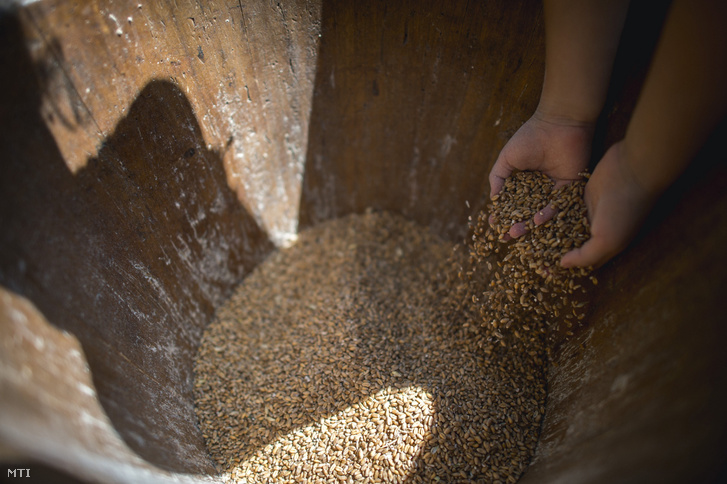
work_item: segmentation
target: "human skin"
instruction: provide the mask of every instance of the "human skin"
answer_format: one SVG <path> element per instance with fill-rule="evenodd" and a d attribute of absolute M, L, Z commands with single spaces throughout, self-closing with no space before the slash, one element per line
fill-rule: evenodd
<path fill-rule="evenodd" d="M 727 15 L 727 2 L 702 0 L 696 1 L 676 0 L 672 5 L 648 75 L 623 140 L 611 147 L 597 165 L 586 186 L 584 196 L 591 223 L 591 237 L 583 246 L 564 255 L 561 263 L 564 267 L 583 266 L 600 266 L 626 247 L 661 194 L 682 173 L 727 111 L 727 31 L 723 28 Z"/>
<path fill-rule="evenodd" d="M 565 267 L 600 266 L 626 247 L 661 194 L 683 171 L 727 110 L 727 33 L 721 28 L 727 18 L 727 2 L 675 0 L 671 7 L 648 75 L 623 140 L 611 147 L 597 165 L 586 185 L 584 196 L 591 225 L 591 238 L 581 247 L 566 254 L 560 262 Z M 546 73 L 540 102 L 536 111 L 504 147 L 490 174 L 491 195 L 496 194 L 513 169 L 542 171 L 553 179 L 558 187 L 578 178 L 590 155 L 593 127 L 603 105 L 620 33 L 629 2 L 550 0 L 545 2 L 546 40 Z M 533 221 L 544 224 L 556 212 L 548 205 Z M 512 225 L 509 235 L 516 238 L 525 233 L 525 223 Z"/>
<path fill-rule="evenodd" d="M 605 1 L 597 0 L 550 0 L 544 2 L 546 54 L 545 76 L 539 104 L 534 114 L 515 134 L 503 148 L 489 175 L 492 197 L 500 191 L 505 180 L 514 169 L 541 171 L 553 179 L 557 188 L 580 178 L 578 174 L 586 168 L 590 156 L 594 127 L 606 97 L 611 72 L 628 6 L 628 0 Z M 542 223 L 552 217 L 555 211 L 548 207 L 534 219 L 536 223 Z M 525 234 L 525 222 L 512 226 L 508 236 L 517 237 Z"/>

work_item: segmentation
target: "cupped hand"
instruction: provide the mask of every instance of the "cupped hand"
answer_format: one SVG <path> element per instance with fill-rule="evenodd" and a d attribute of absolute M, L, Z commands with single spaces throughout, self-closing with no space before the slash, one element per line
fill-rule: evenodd
<path fill-rule="evenodd" d="M 635 177 L 629 167 L 629 162 L 623 142 L 618 142 L 610 148 L 596 167 L 585 187 L 584 197 L 591 226 L 591 238 L 580 247 L 565 254 L 561 260 L 562 267 L 584 267 L 589 266 L 598 267 L 623 250 L 632 239 L 655 202 L 658 194 L 651 193 L 643 187 Z"/>
<path fill-rule="evenodd" d="M 504 180 L 515 170 L 535 170 L 543 172 L 554 181 L 556 189 L 580 178 L 579 173 L 583 172 L 587 165 L 590 156 L 593 133 L 593 124 L 575 121 L 560 117 L 547 115 L 538 111 L 524 124 L 519 129 L 502 149 L 489 175 L 491 198 L 498 194 L 504 185 Z M 557 212 L 549 205 L 537 214 L 534 219 L 535 224 L 543 224 Z M 512 226 L 509 232 L 509 237 L 518 237 L 526 233 L 525 222 L 520 222 Z"/>

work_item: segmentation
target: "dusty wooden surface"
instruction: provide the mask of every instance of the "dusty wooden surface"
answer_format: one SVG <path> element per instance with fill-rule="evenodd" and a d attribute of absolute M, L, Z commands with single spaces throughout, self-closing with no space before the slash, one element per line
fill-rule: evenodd
<path fill-rule="evenodd" d="M 53 327 L 29 300 L 0 288 L 0 401 L 2 408 L 0 415 L 0 438 L 4 442 L 12 442 L 14 451 L 22 454 L 19 461 L 0 455 L 0 467 L 3 471 L 3 482 L 15 481 L 4 469 L 29 469 L 29 477 L 16 475 L 16 479 L 22 482 L 43 483 L 76 482 L 69 477 L 53 472 L 53 468 L 64 470 L 86 482 L 149 482 L 169 484 L 203 484 L 210 480 L 191 476 L 182 476 L 162 471 L 144 460 L 127 447 L 114 430 L 108 417 L 99 403 L 90 371 L 79 341 L 72 334 Z M 54 467 L 39 468 L 37 462 L 43 462 Z"/>
<path fill-rule="evenodd" d="M 275 242 L 283 243 L 296 232 L 300 182 L 306 149 L 313 79 L 319 38 L 320 3 L 301 0 L 281 2 L 238 1 L 190 2 L 161 1 L 143 2 L 86 1 L 74 2 L 46 0 L 32 4 L 23 10 L 23 25 L 33 57 L 41 69 L 43 88 L 53 94 L 43 98 L 42 112 L 71 171 L 80 169 L 95 153 L 149 82 L 163 80 L 174 84 L 187 97 L 206 143 L 219 151 L 231 186 L 245 206 Z"/>
<path fill-rule="evenodd" d="M 724 347 L 727 331 L 724 309 L 724 291 L 727 286 L 727 256 L 723 248 L 727 242 L 727 149 L 723 146 L 726 124 L 703 157 L 689 171 L 686 177 L 667 193 L 630 249 L 599 271 L 599 285 L 593 296 L 587 325 L 562 347 L 549 374 L 549 393 L 543 430 L 537 454 L 522 483 L 578 482 L 601 483 L 643 483 L 723 482 L 727 474 L 727 355 Z"/>
<path fill-rule="evenodd" d="M 126 445 L 153 466 L 152 472 L 207 473 L 212 471 L 191 411 L 191 358 L 204 325 L 231 287 L 275 246 L 289 243 L 298 228 L 371 206 L 403 214 L 454 240 L 465 234 L 467 216 L 482 206 L 488 195 L 487 174 L 499 151 L 536 105 L 543 74 L 542 21 L 539 2 L 385 1 L 185 2 L 40 1 L 2 19 L 0 63 L 0 115 L 0 285 L 30 301 L 49 322 L 80 340 L 102 408 Z M 695 476 L 709 477 L 726 453 L 725 378 L 723 302 L 727 201 L 723 151 L 716 140 L 684 183 L 669 193 L 634 246 L 600 272 L 601 284 L 587 326 L 562 348 L 550 377 L 551 397 L 538 456 L 523 482 L 673 482 Z M 617 68 L 618 88 L 612 93 L 597 139 L 597 153 L 622 134 L 643 76 L 649 40 Z M 52 463 L 82 474 L 91 468 L 59 447 Z M 130 458 L 123 465 L 148 467 Z"/>
<path fill-rule="evenodd" d="M 302 227 L 353 211 L 360 212 L 369 206 L 401 213 L 450 238 L 464 236 L 467 215 L 485 202 L 488 194 L 487 174 L 499 150 L 536 107 L 543 75 L 542 23 L 539 2 L 406 2 L 395 5 L 385 1 L 364 2 L 325 2 L 322 9 L 321 42 L 314 91 L 314 99 L 302 194 L 300 220 Z"/>
<path fill-rule="evenodd" d="M 194 420 L 191 392 L 191 360 L 203 328 L 231 287 L 273 247 L 267 235 L 230 187 L 222 155 L 207 144 L 191 103 L 180 86 L 166 79 L 135 78 L 130 101 L 126 104 L 123 81 L 98 74 L 90 92 L 106 95 L 97 108 L 88 100 L 90 126 L 74 125 L 73 130 L 90 133 L 99 125 L 100 144 L 81 166 L 69 165 L 55 138 L 64 139 L 40 117 L 44 106 L 63 94 L 47 86 L 38 62 L 52 62 L 27 56 L 20 28 L 29 33 L 32 49 L 40 10 L 48 9 L 47 16 L 60 15 L 71 3 L 52 11 L 49 4 L 39 2 L 23 13 L 21 24 L 5 17 L 3 51 L 3 71 L 15 73 L 2 79 L 3 106 L 2 183 L 2 284 L 30 299 L 52 323 L 78 336 L 89 362 L 101 403 L 128 446 L 159 467 L 184 472 L 209 472 L 213 470 Z M 76 70 L 102 68 L 109 57 L 102 40 L 85 38 L 81 30 L 68 41 L 79 45 L 75 55 L 95 53 L 96 61 L 64 60 L 55 75 L 72 77 Z M 74 92 L 84 93 L 88 84 L 73 79 Z M 81 16 L 68 24 L 68 28 L 86 25 Z M 117 106 L 110 116 L 93 112 Z"/>

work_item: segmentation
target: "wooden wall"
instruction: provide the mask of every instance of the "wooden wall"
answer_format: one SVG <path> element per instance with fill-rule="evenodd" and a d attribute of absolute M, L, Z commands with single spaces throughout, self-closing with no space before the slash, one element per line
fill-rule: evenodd
<path fill-rule="evenodd" d="M 402 213 L 454 241 L 465 235 L 467 216 L 482 207 L 488 196 L 487 175 L 501 147 L 535 109 L 543 76 L 543 27 L 539 1 L 304 1 L 172 1 L 136 2 L 43 0 L 3 12 L 0 33 L 0 137 L 0 282 L 14 298 L 26 298 L 52 324 L 77 337 L 87 359 L 101 405 L 126 445 L 158 470 L 204 475 L 213 471 L 194 421 L 191 399 L 191 359 L 205 324 L 234 284 L 274 248 L 293 241 L 296 231 L 327 219 L 372 207 Z M 541 444 L 524 482 L 664 482 L 713 476 L 725 454 L 725 381 L 723 295 L 727 206 L 722 129 L 681 183 L 667 194 L 632 247 L 598 273 L 601 281 L 587 325 L 560 349 L 550 376 L 551 393 Z M 663 13 L 651 11 L 646 2 L 636 2 L 636 18 L 626 32 L 611 96 L 599 128 L 594 159 L 623 132 L 643 78 Z M 59 459 L 80 476 L 82 465 L 57 449 Z"/>
<path fill-rule="evenodd" d="M 31 300 L 53 324 L 77 336 L 89 362 L 101 403 L 128 446 L 162 469 L 207 473 L 213 471 L 194 419 L 191 397 L 191 360 L 204 327 L 229 289 L 278 243 L 283 243 L 296 228 L 300 180 L 306 143 L 312 76 L 318 35 L 319 7 L 304 2 L 211 4 L 164 2 L 32 2 L 17 13 L 3 11 L 1 96 L 2 104 L 1 188 L 0 283 Z"/>
<path fill-rule="evenodd" d="M 176 86 L 189 101 L 206 144 L 220 152 L 230 184 L 248 210 L 277 243 L 283 243 L 296 232 L 298 198 L 306 148 L 320 27 L 320 3 L 303 0 L 280 2 L 238 1 L 165 1 L 137 2 L 44 0 L 30 4 L 22 13 L 24 32 L 34 62 L 38 67 L 45 93 L 41 110 L 67 165 L 74 172 L 85 165 L 127 112 L 144 87 L 152 81 L 166 81 Z"/>
<path fill-rule="evenodd" d="M 370 207 L 398 212 L 450 238 L 464 236 L 467 216 L 477 207 L 482 207 L 489 194 L 487 174 L 502 146 L 535 109 L 543 76 L 542 22 L 539 2 L 401 2 L 372 1 L 368 2 L 324 2 L 321 28 L 322 36 L 314 90 L 314 99 L 302 193 L 300 223 L 305 227 L 325 219 Z"/>

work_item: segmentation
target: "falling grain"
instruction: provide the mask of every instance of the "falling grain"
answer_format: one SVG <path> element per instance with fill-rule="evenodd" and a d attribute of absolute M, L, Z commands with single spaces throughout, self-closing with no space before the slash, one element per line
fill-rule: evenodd
<path fill-rule="evenodd" d="M 584 318 L 586 289 L 583 285 L 589 276 L 593 284 L 597 282 L 590 268 L 562 268 L 559 261 L 565 253 L 582 245 L 590 236 L 586 207 L 582 197 L 586 180 L 579 180 L 553 191 L 553 182 L 540 172 L 514 172 L 506 181 L 502 190 L 492 201 L 487 211 L 481 212 L 472 226 L 473 236 L 467 242 L 470 258 L 465 267 L 491 267 L 495 269 L 479 275 L 474 271 L 465 269 L 464 285 L 459 287 L 467 301 L 476 301 L 481 319 L 480 344 L 489 348 L 503 342 L 510 348 L 519 341 L 545 337 L 549 340 L 559 331 Z M 552 219 L 541 225 L 534 225 L 533 217 L 549 204 L 558 211 Z M 529 232 L 511 242 L 506 235 L 514 223 L 524 223 Z M 511 328 L 511 324 L 503 325 L 503 321 L 510 323 L 516 320 L 518 328 L 503 332 L 496 328 Z"/>
<path fill-rule="evenodd" d="M 328 222 L 301 233 L 297 245 L 273 254 L 247 277 L 205 331 L 195 362 L 195 408 L 209 451 L 226 482 L 515 482 L 529 463 L 536 444 L 544 408 L 547 359 L 541 334 L 508 346 L 482 347 L 477 336 L 481 334 L 479 303 L 462 303 L 460 297 L 468 286 L 456 277 L 457 268 L 468 264 L 466 253 L 452 255 L 452 246 L 404 219 L 384 213 L 366 213 Z M 533 335 L 519 322 L 504 321 L 524 335 Z M 538 298 L 526 295 L 531 304 Z"/>

